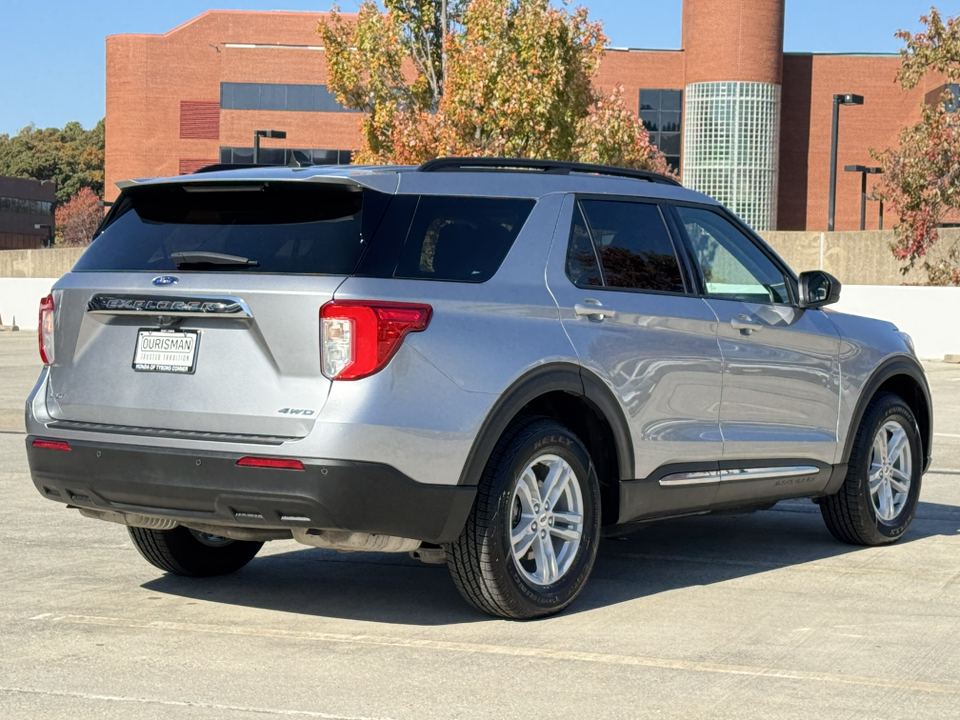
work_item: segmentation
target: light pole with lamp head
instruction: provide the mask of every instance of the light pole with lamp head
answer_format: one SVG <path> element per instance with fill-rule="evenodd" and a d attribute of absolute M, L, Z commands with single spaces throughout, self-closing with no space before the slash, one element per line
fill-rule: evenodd
<path fill-rule="evenodd" d="M 835 221 L 836 190 L 837 168 L 837 153 L 839 109 L 840 105 L 863 105 L 864 99 L 862 95 L 848 93 L 846 94 L 834 94 L 833 99 L 830 168 L 830 180 L 828 200 L 828 231 L 834 231 Z"/>
<path fill-rule="evenodd" d="M 883 169 L 879 167 L 868 167 L 861 165 L 848 165 L 843 169 L 847 172 L 860 172 L 862 177 L 861 188 L 860 227 L 861 231 L 865 230 L 866 207 L 867 195 L 867 174 L 883 174 Z M 880 229 L 882 229 L 882 206 L 881 204 L 880 219 Z"/>
<path fill-rule="evenodd" d="M 44 242 L 44 248 L 50 248 L 54 246 L 53 237 L 53 226 L 49 224 L 35 224 L 34 228 L 39 230 L 45 228 L 47 231 L 47 236 Z"/>
<path fill-rule="evenodd" d="M 262 137 L 280 139 L 286 139 L 286 132 L 277 130 L 254 130 L 253 164 L 255 165 L 259 164 L 260 146 L 260 138 Z"/>

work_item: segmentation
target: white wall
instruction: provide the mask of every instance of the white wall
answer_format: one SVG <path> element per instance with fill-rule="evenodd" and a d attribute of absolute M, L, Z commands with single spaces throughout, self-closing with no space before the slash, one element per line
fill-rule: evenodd
<path fill-rule="evenodd" d="M 39 307 L 40 301 L 49 293 L 52 286 L 57 280 L 53 278 L 10 278 L 2 277 L 0 281 L 0 317 L 3 325 L 13 325 L 15 320 L 17 325 L 24 331 L 36 330 L 38 325 Z"/>
<path fill-rule="evenodd" d="M 947 354 L 960 354 L 960 288 L 947 287 L 843 285 L 840 302 L 830 307 L 839 311 L 889 320 L 913 337 L 919 357 L 926 359 L 940 359 Z M 16 278 L 0 278 L 0 315 L 4 324 L 12 325 L 14 316 L 21 330 L 37 330 L 39 302 L 49 291 L 56 279 Z"/>
<path fill-rule="evenodd" d="M 918 356 L 923 359 L 942 359 L 945 354 L 960 354 L 960 287 L 883 286 L 865 285 L 843 285 L 839 302 L 831 307 L 841 312 L 878 318 L 892 322 L 902 331 L 909 333 L 914 340 Z"/>

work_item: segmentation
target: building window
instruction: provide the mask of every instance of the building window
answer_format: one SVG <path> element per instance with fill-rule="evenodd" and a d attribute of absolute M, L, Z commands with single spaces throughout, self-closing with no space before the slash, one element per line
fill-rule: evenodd
<path fill-rule="evenodd" d="M 259 162 L 263 165 L 293 165 L 297 164 L 308 165 L 327 165 L 350 164 L 352 152 L 348 150 L 324 149 L 295 149 L 268 147 L 261 146 Z M 253 164 L 253 146 L 247 147 L 220 147 L 220 162 L 227 164 Z"/>
<path fill-rule="evenodd" d="M 221 82 L 220 109 L 256 110 L 270 110 L 304 112 L 357 112 L 346 108 L 338 103 L 334 94 L 329 91 L 326 85 L 306 85 L 255 83 L 237 83 Z"/>
<path fill-rule="evenodd" d="M 7 197 L 0 197 L 0 213 L 12 213 L 34 215 L 51 215 L 53 212 L 51 202 Z"/>
<path fill-rule="evenodd" d="M 754 82 L 707 82 L 690 84 L 686 89 L 685 109 L 683 185 L 706 194 L 727 206 L 756 231 L 772 230 L 776 227 L 781 90 L 779 85 Z"/>
<path fill-rule="evenodd" d="M 639 115 L 650 136 L 651 142 L 664 153 L 669 164 L 677 172 L 680 168 L 680 160 L 683 94 L 683 90 L 659 89 L 641 89 L 639 93 Z"/>

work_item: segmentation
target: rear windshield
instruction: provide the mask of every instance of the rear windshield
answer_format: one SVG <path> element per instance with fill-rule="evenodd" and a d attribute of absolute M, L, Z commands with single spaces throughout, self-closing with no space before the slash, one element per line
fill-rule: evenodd
<path fill-rule="evenodd" d="M 296 183 L 259 183 L 232 186 L 191 184 L 142 186 L 124 191 L 107 225 L 76 264 L 74 271 L 155 271 L 214 270 L 218 272 L 325 274 L 348 275 L 355 271 L 367 247 L 364 238 L 371 235 L 390 196 L 350 187 Z"/>

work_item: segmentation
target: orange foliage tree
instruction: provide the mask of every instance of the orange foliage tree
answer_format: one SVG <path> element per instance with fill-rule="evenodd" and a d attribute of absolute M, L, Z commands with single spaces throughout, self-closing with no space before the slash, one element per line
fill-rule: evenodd
<path fill-rule="evenodd" d="M 939 239 L 938 226 L 951 211 L 960 211 L 960 112 L 947 112 L 946 103 L 950 98 L 946 92 L 935 105 L 924 105 L 920 122 L 901 131 L 899 148 L 873 154 L 882 164 L 885 173 L 875 195 L 892 205 L 898 220 L 893 251 L 897 258 L 906 261 L 905 271 L 919 262 L 926 271 L 931 284 L 960 286 L 960 249 L 955 242 L 950 248 L 941 248 L 935 259 L 927 254 Z M 936 9 L 931 9 L 930 15 L 921 17 L 927 31 L 914 35 L 903 30 L 897 34 L 907 45 L 901 52 L 903 62 L 897 77 L 905 89 L 913 88 L 931 71 L 941 73 L 951 84 L 960 81 L 960 19 L 953 18 L 944 23 Z"/>
<path fill-rule="evenodd" d="M 83 187 L 65 203 L 57 207 L 55 212 L 56 244 L 63 246 L 83 246 L 89 244 L 100 222 L 104 216 L 104 212 L 100 204 L 100 198 L 89 188 Z"/>
<path fill-rule="evenodd" d="M 355 161 L 373 164 L 417 164 L 438 156 L 487 156 L 537 158 L 591 162 L 670 172 L 663 154 L 653 146 L 638 116 L 625 105 L 622 86 L 602 93 L 594 81 L 607 42 L 600 23 L 589 20 L 586 9 L 555 8 L 546 0 L 472 0 L 468 3 L 439 0 L 385 0 L 385 14 L 370 0 L 361 5 L 356 21 L 348 21 L 335 10 L 317 26 L 323 38 L 328 64 L 328 85 L 344 106 L 361 110 L 362 143 Z"/>

